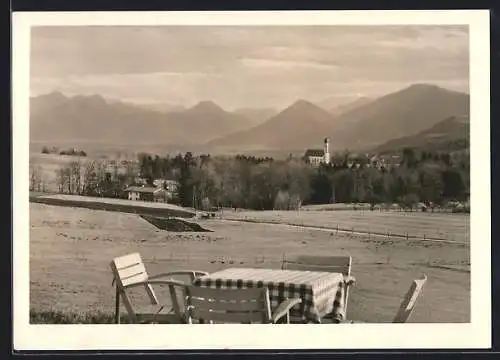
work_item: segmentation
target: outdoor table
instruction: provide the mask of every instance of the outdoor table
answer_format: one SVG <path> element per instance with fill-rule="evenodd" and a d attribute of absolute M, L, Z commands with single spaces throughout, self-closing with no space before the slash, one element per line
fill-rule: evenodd
<path fill-rule="evenodd" d="M 282 270 L 259 268 L 229 268 L 198 278 L 193 282 L 194 286 L 214 288 L 256 288 L 268 287 L 271 307 L 276 309 L 277 305 L 286 299 L 300 297 L 303 302 L 295 306 L 290 312 L 291 317 L 300 317 L 303 322 L 321 323 L 321 318 L 328 314 L 332 314 L 334 323 L 341 322 L 345 318 L 344 303 L 345 280 L 341 273 L 310 271 Z"/>

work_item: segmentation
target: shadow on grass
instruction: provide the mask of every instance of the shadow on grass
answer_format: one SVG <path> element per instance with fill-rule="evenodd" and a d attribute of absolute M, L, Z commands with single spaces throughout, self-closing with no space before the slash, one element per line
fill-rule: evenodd
<path fill-rule="evenodd" d="M 147 221 L 159 229 L 174 232 L 211 232 L 213 231 L 204 228 L 196 223 L 190 222 L 176 218 L 166 218 L 154 216 L 146 215 L 140 215 L 140 217 Z"/>

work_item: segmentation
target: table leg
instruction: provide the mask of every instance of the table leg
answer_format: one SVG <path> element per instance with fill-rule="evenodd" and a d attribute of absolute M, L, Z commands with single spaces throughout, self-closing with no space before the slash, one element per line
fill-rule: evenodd
<path fill-rule="evenodd" d="M 120 293 L 118 285 L 116 285 L 115 302 L 115 322 L 116 324 L 120 324 Z"/>

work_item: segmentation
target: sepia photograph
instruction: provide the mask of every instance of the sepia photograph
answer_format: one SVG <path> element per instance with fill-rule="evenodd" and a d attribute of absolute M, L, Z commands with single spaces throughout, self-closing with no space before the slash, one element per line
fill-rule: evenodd
<path fill-rule="evenodd" d="M 319 347 L 429 346 L 439 333 L 445 344 L 490 344 L 489 96 L 488 39 L 480 27 L 489 13 L 455 11 L 414 14 L 408 11 L 397 17 L 370 11 L 356 11 L 353 18 L 327 11 L 284 13 L 278 18 L 268 14 L 166 14 L 128 16 L 61 14 L 20 14 L 13 31 L 20 52 L 14 54 L 14 121 L 15 225 L 14 236 L 14 312 L 23 344 L 43 342 L 33 332 L 61 334 L 61 346 L 112 348 L 157 340 L 150 348 L 168 349 L 188 346 L 188 337 L 199 339 L 203 348 L 229 343 L 250 349 L 270 343 L 285 347 L 275 330 L 293 333 L 287 340 L 319 337 Z M 71 323 L 73 331 L 86 333 L 78 346 L 67 332 Z M 98 332 L 115 336 L 106 346 Z M 484 337 L 463 339 L 473 332 Z"/>

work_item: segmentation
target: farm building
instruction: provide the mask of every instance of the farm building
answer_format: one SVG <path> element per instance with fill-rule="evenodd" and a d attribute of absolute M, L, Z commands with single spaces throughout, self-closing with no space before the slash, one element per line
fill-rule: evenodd
<path fill-rule="evenodd" d="M 176 192 L 178 188 L 179 184 L 178 181 L 174 180 L 164 179 L 156 179 L 154 180 L 153 181 L 153 185 L 158 188 L 163 188 L 168 191 L 171 192 Z"/>
<path fill-rule="evenodd" d="M 156 188 L 164 190 L 166 197 L 166 198 L 170 199 L 175 196 L 178 192 L 179 185 L 178 181 L 174 180 L 166 179 L 154 179 L 153 184 Z"/>
<path fill-rule="evenodd" d="M 151 186 L 131 186 L 125 189 L 128 194 L 128 199 L 131 200 L 154 201 L 164 201 L 165 197 L 165 190 Z"/>
<path fill-rule="evenodd" d="M 172 194 L 177 193 L 179 185 L 179 183 L 175 180 L 165 180 L 164 184 L 164 188 L 165 188 L 167 192 L 172 193 Z"/>
<path fill-rule="evenodd" d="M 306 162 L 312 165 L 317 166 L 322 163 L 329 164 L 330 162 L 329 143 L 329 139 L 325 137 L 324 142 L 324 148 L 322 149 L 307 149 L 304 156 Z"/>
<path fill-rule="evenodd" d="M 157 188 L 163 188 L 164 186 L 164 184 L 165 180 L 163 179 L 156 179 L 154 180 L 153 181 L 153 185 Z"/>

